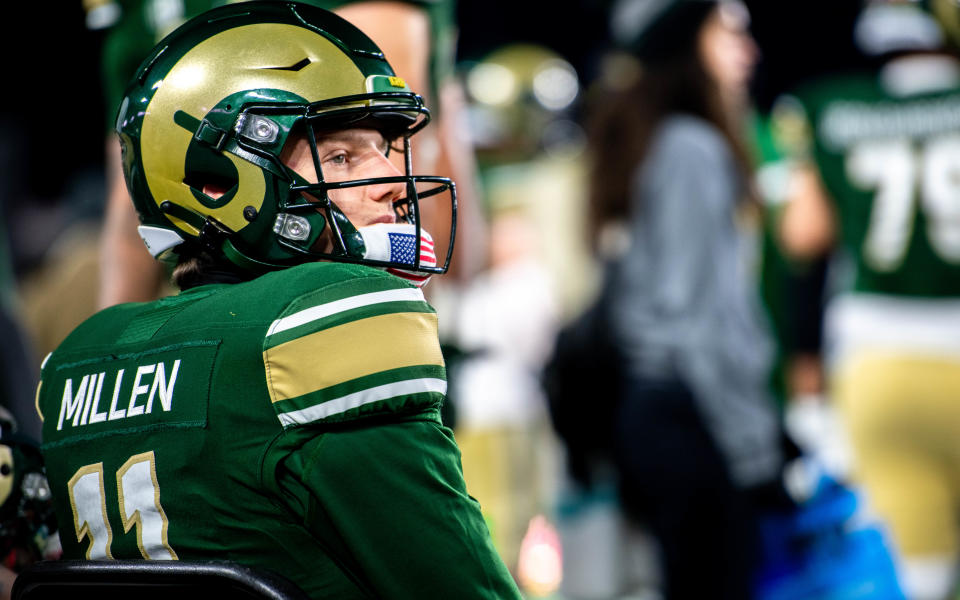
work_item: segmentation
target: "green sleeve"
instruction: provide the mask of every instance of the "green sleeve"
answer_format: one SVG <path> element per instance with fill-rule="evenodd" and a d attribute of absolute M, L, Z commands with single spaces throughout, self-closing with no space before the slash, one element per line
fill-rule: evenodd
<path fill-rule="evenodd" d="M 364 426 L 326 434 L 312 439 L 286 461 L 287 472 L 304 486 L 310 497 L 305 524 L 336 556 L 335 561 L 354 572 L 351 577 L 378 598 L 416 598 L 501 599 L 522 598 L 512 578 L 495 549 L 477 502 L 467 494 L 457 447 L 451 431 L 430 417 L 417 420 Z"/>

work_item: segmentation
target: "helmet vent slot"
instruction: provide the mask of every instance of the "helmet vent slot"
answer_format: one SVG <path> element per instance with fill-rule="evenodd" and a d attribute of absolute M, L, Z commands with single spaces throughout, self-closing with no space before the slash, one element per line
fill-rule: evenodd
<path fill-rule="evenodd" d="M 289 71 L 296 72 L 301 70 L 313 62 L 307 57 L 306 57 L 293 64 L 288 66 L 276 67 L 264 67 L 264 69 L 269 70 L 274 70 Z"/>

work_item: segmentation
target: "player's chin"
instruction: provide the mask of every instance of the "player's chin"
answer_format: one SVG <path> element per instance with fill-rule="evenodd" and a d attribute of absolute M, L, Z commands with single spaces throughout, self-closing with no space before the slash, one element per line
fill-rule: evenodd
<path fill-rule="evenodd" d="M 367 222 L 366 226 L 381 224 L 394 224 L 398 222 L 396 215 L 392 214 L 387 214 L 373 217 Z"/>

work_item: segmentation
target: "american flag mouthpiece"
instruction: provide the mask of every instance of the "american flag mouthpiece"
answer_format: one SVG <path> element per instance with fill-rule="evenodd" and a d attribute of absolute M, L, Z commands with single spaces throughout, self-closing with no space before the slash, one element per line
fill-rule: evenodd
<path fill-rule="evenodd" d="M 420 267 L 435 267 L 437 263 L 433 239 L 426 230 L 421 229 L 419 241 L 416 239 L 415 226 L 408 224 L 388 224 L 383 223 L 357 229 L 363 238 L 366 250 L 364 255 L 365 259 L 377 260 L 407 265 L 412 269 L 416 263 L 417 253 L 419 249 Z M 420 287 L 426 284 L 431 274 L 393 267 L 387 267 L 387 272 L 409 281 Z"/>

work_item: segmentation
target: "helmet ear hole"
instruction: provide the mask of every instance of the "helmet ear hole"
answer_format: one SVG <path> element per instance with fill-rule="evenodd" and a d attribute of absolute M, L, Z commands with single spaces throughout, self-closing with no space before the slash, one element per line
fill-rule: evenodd
<path fill-rule="evenodd" d="M 185 175 L 183 182 L 190 187 L 196 200 L 208 208 L 218 208 L 230 201 L 236 192 L 239 180 L 239 176 L 236 166 L 224 155 L 204 145 L 193 141 L 187 151 L 185 161 Z"/>
<path fill-rule="evenodd" d="M 236 184 L 235 186 L 227 187 L 221 183 L 215 182 L 207 182 L 201 189 L 202 193 L 213 200 L 219 200 L 224 196 L 232 192 L 235 193 Z"/>

